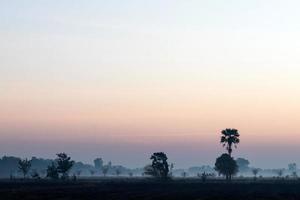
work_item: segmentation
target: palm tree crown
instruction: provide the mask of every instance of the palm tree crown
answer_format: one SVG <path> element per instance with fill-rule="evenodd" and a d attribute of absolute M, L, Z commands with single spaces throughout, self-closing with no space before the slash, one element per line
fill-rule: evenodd
<path fill-rule="evenodd" d="M 225 145 L 229 155 L 231 156 L 232 150 L 232 145 L 235 145 L 236 148 L 236 144 L 238 144 L 240 142 L 239 137 L 240 136 L 237 129 L 224 129 L 226 130 L 222 130 L 221 134 L 222 134 L 221 138 L 221 142 L 225 148 Z"/>

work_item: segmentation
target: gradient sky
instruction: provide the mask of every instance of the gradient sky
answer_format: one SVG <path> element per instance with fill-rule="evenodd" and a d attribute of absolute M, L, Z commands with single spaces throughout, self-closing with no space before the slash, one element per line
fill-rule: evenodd
<path fill-rule="evenodd" d="M 34 156 L 52 158 L 56 152 L 66 151 L 75 159 L 91 163 L 94 157 L 98 157 L 131 167 L 144 165 L 149 162 L 150 154 L 155 151 L 165 151 L 177 168 L 206 164 L 213 165 L 216 157 L 224 151 L 219 143 L 220 131 L 225 128 L 238 128 L 241 135 L 241 142 L 233 157 L 244 157 L 250 160 L 252 166 L 265 167 L 286 167 L 289 162 L 300 162 L 300 133 L 299 129 L 300 115 L 300 22 L 299 1 L 259 0 L 206 0 L 126 0 L 88 0 L 0 0 L 0 154 L 27 157 Z"/>

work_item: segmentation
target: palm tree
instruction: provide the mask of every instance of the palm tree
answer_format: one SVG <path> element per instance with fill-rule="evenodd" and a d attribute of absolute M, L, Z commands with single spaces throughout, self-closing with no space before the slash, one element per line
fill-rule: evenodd
<path fill-rule="evenodd" d="M 224 129 L 226 130 L 222 130 L 221 134 L 222 134 L 221 138 L 221 142 L 225 148 L 225 145 L 228 152 L 228 153 L 231 157 L 232 150 L 232 146 L 233 144 L 236 148 L 236 145 L 240 142 L 239 137 L 240 136 L 237 129 Z"/>

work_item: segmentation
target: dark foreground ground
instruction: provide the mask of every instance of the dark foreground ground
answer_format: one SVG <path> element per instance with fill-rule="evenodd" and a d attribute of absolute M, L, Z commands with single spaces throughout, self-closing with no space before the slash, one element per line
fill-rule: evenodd
<path fill-rule="evenodd" d="M 245 181 L 234 181 L 228 184 L 222 181 L 210 181 L 203 183 L 199 180 L 186 179 L 184 180 L 181 179 L 161 182 L 161 181 L 142 179 L 121 179 L 103 180 L 79 180 L 75 182 L 28 181 L 0 181 L 0 199 L 7 200 L 16 199 L 29 200 L 48 200 L 52 199 L 59 200 L 73 200 L 86 199 L 90 200 L 103 199 L 107 199 L 111 200 L 116 199 L 166 199 L 170 200 L 175 199 L 181 199 L 186 200 L 190 199 L 205 200 L 216 200 L 220 199 L 231 200 L 240 199 L 244 200 L 253 199 L 259 200 L 270 199 L 285 199 L 292 200 L 300 199 L 300 181 L 278 181 L 280 180 L 251 182 Z"/>

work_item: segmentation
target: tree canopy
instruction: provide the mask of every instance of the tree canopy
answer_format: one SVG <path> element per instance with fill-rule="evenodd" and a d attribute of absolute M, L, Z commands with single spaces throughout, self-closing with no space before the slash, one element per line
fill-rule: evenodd
<path fill-rule="evenodd" d="M 145 172 L 145 174 L 157 177 L 163 178 L 167 178 L 169 174 L 169 166 L 167 160 L 168 159 L 165 153 L 161 152 L 155 152 L 157 153 L 153 153 L 150 158 L 152 160 L 152 164 L 147 166 L 144 168 Z"/>
<path fill-rule="evenodd" d="M 60 175 L 61 173 L 61 178 L 64 179 L 68 178 L 68 173 L 70 169 L 71 169 L 74 164 L 74 161 L 71 160 L 71 156 L 70 158 L 66 153 L 61 153 L 57 154 L 57 160 L 56 158 L 57 166 L 57 170 Z"/>
<path fill-rule="evenodd" d="M 239 137 L 240 136 L 237 129 L 224 129 L 226 130 L 222 130 L 221 135 L 221 141 L 220 141 L 227 150 L 229 155 L 231 156 L 232 150 L 232 146 L 233 144 L 236 148 L 237 147 L 236 145 L 240 142 Z"/>
<path fill-rule="evenodd" d="M 238 171 L 238 166 L 235 160 L 228 154 L 222 154 L 221 156 L 216 159 L 215 168 L 215 170 L 226 177 L 226 180 L 231 180 L 232 175 L 235 175 Z"/>
<path fill-rule="evenodd" d="M 244 172 L 249 170 L 249 166 L 250 162 L 246 159 L 242 158 L 237 158 L 236 161 L 237 164 L 240 172 Z"/>
<path fill-rule="evenodd" d="M 29 171 L 31 167 L 31 161 L 26 158 L 27 159 L 22 160 L 21 158 L 18 162 L 18 166 L 19 170 L 23 173 L 23 177 L 25 178 Z"/>

